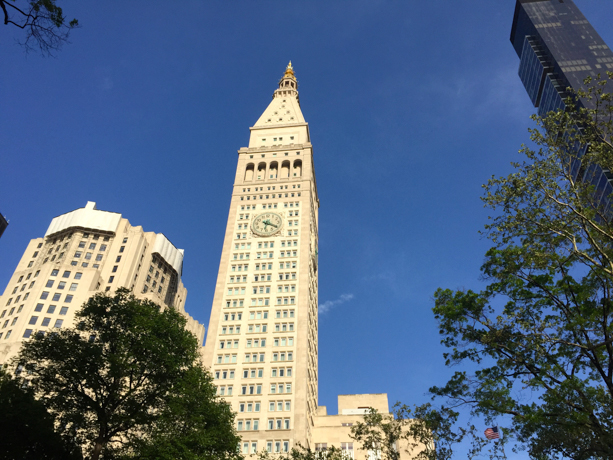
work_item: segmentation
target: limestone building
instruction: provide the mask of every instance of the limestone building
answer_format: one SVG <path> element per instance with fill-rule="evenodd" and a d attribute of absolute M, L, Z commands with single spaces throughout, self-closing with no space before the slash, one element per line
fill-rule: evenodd
<path fill-rule="evenodd" d="M 318 408 L 318 221 L 319 202 L 309 127 L 302 114 L 297 90 L 298 84 L 290 62 L 267 108 L 250 130 L 249 145 L 238 150 L 237 166 L 206 342 L 203 352 L 204 363 L 211 368 L 219 394 L 229 402 L 236 413 L 236 427 L 242 438 L 241 453 L 250 455 L 263 450 L 275 453 L 287 452 L 298 443 L 312 449 L 333 445 L 341 448 L 352 458 L 366 458 L 353 443 L 349 435 L 351 423 L 361 419 L 367 407 L 374 407 L 388 414 L 387 395 L 355 395 L 339 397 L 340 416 L 328 416 L 325 408 Z"/>
<path fill-rule="evenodd" d="M 307 446 L 312 434 L 317 405 L 317 277 L 318 199 L 309 129 L 301 112 L 295 75 L 290 62 L 269 105 L 252 128 L 248 147 L 238 150 L 238 161 L 206 343 L 203 352 L 205 365 L 210 365 L 220 394 L 224 396 L 237 414 L 237 428 L 243 438 L 243 451 L 252 453 L 267 448 L 273 451 L 286 451 L 297 442 Z"/>
<path fill-rule="evenodd" d="M 196 335 L 202 344 L 204 336 L 204 327 L 188 315 L 184 308 L 187 291 L 181 282 L 183 250 L 177 249 L 164 235 L 143 231 L 141 226 L 134 227 L 121 214 L 97 210 L 94 202 L 88 202 L 86 206 L 54 218 L 44 236 L 30 241 L 0 300 L 0 364 L 4 364 L 16 354 L 22 341 L 27 340 L 36 333 L 74 325 L 74 312 L 95 293 L 112 291 L 122 287 L 131 289 L 138 298 L 151 300 L 163 306 L 176 308 L 184 314 L 188 320 L 187 328 Z"/>

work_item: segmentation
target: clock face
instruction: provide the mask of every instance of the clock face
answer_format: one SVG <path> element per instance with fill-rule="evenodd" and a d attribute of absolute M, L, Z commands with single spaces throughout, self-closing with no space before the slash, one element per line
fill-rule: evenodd
<path fill-rule="evenodd" d="M 257 215 L 252 222 L 252 229 L 255 234 L 262 236 L 269 236 L 274 234 L 281 230 L 283 222 L 282 218 L 279 214 L 272 212 L 268 212 Z"/>

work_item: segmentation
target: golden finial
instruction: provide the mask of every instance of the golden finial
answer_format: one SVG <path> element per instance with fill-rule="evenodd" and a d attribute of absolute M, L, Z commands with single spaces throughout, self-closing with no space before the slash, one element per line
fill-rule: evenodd
<path fill-rule="evenodd" d="M 285 73 L 285 77 L 289 77 L 288 76 L 294 77 L 294 72 L 291 61 L 289 61 L 289 63 L 286 69 Z"/>

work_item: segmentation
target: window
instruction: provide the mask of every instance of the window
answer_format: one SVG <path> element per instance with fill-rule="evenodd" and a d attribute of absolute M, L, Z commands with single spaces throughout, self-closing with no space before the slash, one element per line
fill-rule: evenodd
<path fill-rule="evenodd" d="M 61 294 L 59 293 L 55 293 L 53 296 L 52 301 L 59 301 L 61 297 Z"/>
<path fill-rule="evenodd" d="M 60 315 L 66 315 L 68 310 L 68 307 L 61 307 L 59 314 Z"/>
<path fill-rule="evenodd" d="M 105 251 L 107 247 L 107 245 L 103 244 L 101 244 L 99 250 L 100 251 Z M 107 237 L 105 237 L 105 241 L 108 241 Z"/>
<path fill-rule="evenodd" d="M 50 305 L 48 308 L 47 313 L 49 314 L 53 314 L 55 312 L 56 306 L 54 305 Z"/>
<path fill-rule="evenodd" d="M 82 254 L 82 252 L 78 251 L 76 253 L 75 251 L 74 257 L 76 258 L 80 258 Z"/>
<path fill-rule="evenodd" d="M 66 295 L 64 302 L 67 303 L 71 303 L 72 299 L 73 299 L 73 295 Z"/>
<path fill-rule="evenodd" d="M 77 279 L 81 279 L 82 275 L 82 273 L 80 272 L 76 272 L 78 273 L 75 273 L 74 279 L 79 280 Z"/>
<path fill-rule="evenodd" d="M 96 243 L 90 243 L 89 248 L 90 250 L 94 250 L 96 247 Z"/>
<path fill-rule="evenodd" d="M 71 291 L 76 291 L 78 286 L 78 283 L 72 283 L 69 289 Z"/>
<path fill-rule="evenodd" d="M 32 316 L 30 319 L 28 324 L 33 325 L 37 324 L 38 316 Z"/>
<path fill-rule="evenodd" d="M 42 303 L 38 303 L 33 311 L 38 312 L 42 311 L 43 305 Z M 3 314 L 2 316 L 4 316 Z"/>
<path fill-rule="evenodd" d="M 66 285 L 66 282 L 62 281 L 60 282 L 59 283 L 57 289 L 64 289 Z"/>
<path fill-rule="evenodd" d="M 31 335 L 33 331 L 32 329 L 26 329 L 23 335 L 24 338 L 29 338 Z"/>
<path fill-rule="evenodd" d="M 112 283 L 114 280 L 114 276 L 110 276 L 109 279 L 109 281 L 107 282 Z"/>
<path fill-rule="evenodd" d="M 59 271 L 58 269 L 53 269 L 50 276 L 56 276 L 58 275 Z"/>
<path fill-rule="evenodd" d="M 103 255 L 101 254 L 97 254 L 95 260 L 97 261 L 101 261 L 103 257 Z"/>
<path fill-rule="evenodd" d="M 64 271 L 63 275 L 61 276 L 64 278 L 69 278 L 71 273 L 71 271 Z"/>
<path fill-rule="evenodd" d="M 44 300 L 48 298 L 49 292 L 47 291 L 43 291 L 40 298 Z M 10 303 L 10 300 L 9 302 L 7 305 L 11 304 Z M 13 299 L 9 299 L 11 300 Z"/>
<path fill-rule="evenodd" d="M 55 280 L 48 280 L 45 286 L 45 287 L 49 288 L 53 287 L 54 281 Z"/>
<path fill-rule="evenodd" d="M 40 325 L 45 327 L 49 325 L 51 318 L 47 317 L 45 317 Z"/>
<path fill-rule="evenodd" d="M 61 319 L 57 319 L 54 325 L 55 328 L 61 328 L 63 323 L 63 320 Z"/>

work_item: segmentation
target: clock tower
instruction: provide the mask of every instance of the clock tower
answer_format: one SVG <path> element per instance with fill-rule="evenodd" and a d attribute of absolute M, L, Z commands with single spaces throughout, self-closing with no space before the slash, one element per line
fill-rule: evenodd
<path fill-rule="evenodd" d="M 317 405 L 318 359 L 318 285 L 317 258 L 319 201 L 317 192 L 309 128 L 301 112 L 296 77 L 290 61 L 267 108 L 250 130 L 249 145 L 238 150 L 238 161 L 206 342 L 203 352 L 204 363 L 211 368 L 219 394 L 229 402 L 236 413 L 236 427 L 242 438 L 241 452 L 251 454 L 265 449 L 271 452 L 286 452 L 297 443 L 310 447 Z"/>

